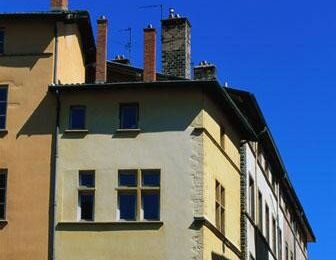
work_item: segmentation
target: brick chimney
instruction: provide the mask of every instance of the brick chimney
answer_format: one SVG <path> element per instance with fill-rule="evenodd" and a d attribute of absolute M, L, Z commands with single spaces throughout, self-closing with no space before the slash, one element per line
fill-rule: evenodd
<path fill-rule="evenodd" d="M 107 57 L 107 33 L 108 21 L 105 16 L 101 16 L 97 21 L 98 26 L 96 27 L 98 28 L 97 35 L 97 41 L 96 46 L 97 44 L 96 59 L 96 83 L 102 83 L 106 82 L 107 76 L 107 67 L 106 63 Z"/>
<path fill-rule="evenodd" d="M 155 28 L 153 28 L 151 24 L 148 27 L 144 29 L 144 64 L 143 81 L 147 82 L 156 81 L 156 32 Z"/>
<path fill-rule="evenodd" d="M 64 11 L 68 10 L 68 0 L 51 0 L 51 10 L 54 11 Z"/>
<path fill-rule="evenodd" d="M 170 75 L 190 79 L 191 77 L 191 25 L 188 19 L 177 14 L 175 14 L 174 9 L 170 9 L 170 14 L 168 18 L 161 21 L 162 31 L 162 62 L 163 74 Z"/>
<path fill-rule="evenodd" d="M 215 65 L 210 63 L 206 61 L 202 61 L 199 65 L 194 67 L 194 79 L 197 80 L 216 80 L 217 78 L 217 70 Z"/>

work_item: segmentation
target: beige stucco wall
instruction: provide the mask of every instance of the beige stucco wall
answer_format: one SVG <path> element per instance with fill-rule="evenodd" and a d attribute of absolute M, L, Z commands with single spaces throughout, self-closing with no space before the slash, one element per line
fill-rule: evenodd
<path fill-rule="evenodd" d="M 24 21 L 20 22 L 11 21 L 7 23 L 1 21 L 0 26 L 5 28 L 5 52 L 14 56 L 0 56 L 0 84 L 8 85 L 7 133 L 0 136 L 0 168 L 8 168 L 7 211 L 7 217 L 8 223 L 0 228 L 0 259 L 14 260 L 25 259 L 47 259 L 48 251 L 48 224 L 51 140 L 51 136 L 54 114 L 54 105 L 53 98 L 47 95 L 47 86 L 51 83 L 52 77 L 53 57 L 47 53 L 53 53 L 53 26 L 47 22 L 41 23 Z"/>
<path fill-rule="evenodd" d="M 202 149 L 200 136 L 195 136 L 193 127 L 201 113 L 201 91 L 182 90 L 184 91 L 160 89 L 154 90 L 136 89 L 120 91 L 81 92 L 76 95 L 64 94 L 61 98 L 62 102 L 61 117 L 61 130 L 59 143 L 58 218 L 57 245 L 56 258 L 64 260 L 71 259 L 138 259 L 200 259 L 201 252 L 199 247 L 201 231 L 190 228 L 194 220 L 196 184 L 194 182 L 196 172 L 200 169 L 200 157 L 195 155 Z M 125 168 L 161 168 L 161 226 L 141 224 L 133 226 L 117 223 L 117 191 L 118 169 Z M 89 224 L 90 228 L 80 223 L 65 224 L 61 222 L 77 222 L 77 202 L 78 170 L 91 169 L 96 170 L 95 215 L 95 223 Z M 138 135 L 116 133 L 119 123 L 119 103 L 138 102 L 140 109 L 140 118 L 139 125 L 142 130 Z M 69 105 L 86 105 L 88 135 L 69 134 L 64 132 L 68 125 Z"/>
<path fill-rule="evenodd" d="M 216 225 L 215 212 L 215 184 L 217 179 L 225 189 L 225 194 L 226 198 L 225 205 L 225 237 L 240 251 L 240 160 L 239 147 L 240 141 L 238 136 L 235 132 L 232 124 L 225 115 L 223 111 L 212 102 L 209 98 L 205 98 L 204 126 L 209 134 L 203 135 L 204 149 L 204 216 L 214 225 Z M 204 259 L 211 259 L 212 251 L 220 255 L 224 255 L 230 259 L 238 259 L 237 255 L 234 254 L 231 249 L 226 246 L 223 251 L 223 242 L 218 238 L 209 230 L 204 228 Z M 224 127 L 226 133 L 225 140 L 225 145 L 224 152 L 218 147 L 220 143 L 220 126 Z"/>
<path fill-rule="evenodd" d="M 13 260 L 27 259 L 42 260 L 48 259 L 49 215 L 50 184 L 52 149 L 52 133 L 56 116 L 56 106 L 55 97 L 48 93 L 48 85 L 52 83 L 54 59 L 54 24 L 45 20 L 25 20 L 17 21 L 13 20 L 0 22 L 0 27 L 5 29 L 5 55 L 0 56 L 0 84 L 8 85 L 7 133 L 0 133 L 0 168 L 8 169 L 7 194 L 7 223 L 0 225 L 0 259 Z M 73 65 L 81 62 L 73 62 L 74 57 L 70 55 L 72 62 L 66 63 L 68 58 L 65 54 L 60 65 L 59 76 L 63 79 L 63 73 Z M 72 49 L 71 45 L 76 41 L 75 36 L 71 34 L 71 40 L 68 44 L 68 51 Z M 79 72 L 84 67 L 78 67 L 78 74 L 82 79 L 83 71 Z M 76 53 L 78 54 L 77 47 L 73 47 Z"/>

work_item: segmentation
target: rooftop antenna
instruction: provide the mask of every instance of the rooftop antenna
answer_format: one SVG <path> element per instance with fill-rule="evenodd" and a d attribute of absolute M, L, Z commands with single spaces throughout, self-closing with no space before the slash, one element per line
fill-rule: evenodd
<path fill-rule="evenodd" d="M 151 9 L 149 8 L 153 9 L 156 8 L 160 8 L 161 14 L 161 21 L 163 18 L 163 4 L 156 4 L 154 5 L 140 6 L 139 9 Z"/>
<path fill-rule="evenodd" d="M 124 45 L 126 49 L 128 52 L 128 57 L 131 62 L 132 46 L 132 29 L 133 28 L 129 27 L 128 28 L 120 30 L 118 31 L 121 32 L 128 32 L 129 34 L 129 38 L 128 42 Z"/>

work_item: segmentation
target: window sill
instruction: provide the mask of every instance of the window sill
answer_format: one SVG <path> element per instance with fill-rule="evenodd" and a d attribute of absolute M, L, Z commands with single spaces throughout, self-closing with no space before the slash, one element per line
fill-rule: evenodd
<path fill-rule="evenodd" d="M 148 230 L 159 231 L 163 225 L 163 221 L 108 221 L 104 222 L 104 221 L 100 222 L 90 221 L 78 221 L 74 222 L 58 222 L 56 229 L 60 231 L 100 231 L 98 232 L 105 231 L 136 231 L 134 230 L 141 231 Z"/>
<path fill-rule="evenodd" d="M 100 222 L 92 221 L 87 221 L 83 220 L 81 221 L 77 221 L 71 222 L 73 221 L 67 222 L 59 222 L 60 225 L 87 225 L 85 224 L 94 225 L 159 225 L 163 225 L 163 221 L 140 221 L 104 221 Z"/>
<path fill-rule="evenodd" d="M 4 219 L 0 220 L 0 229 L 1 229 L 8 224 L 8 221 L 6 220 L 2 220 Z"/>
<path fill-rule="evenodd" d="M 68 133 L 72 133 L 85 134 L 89 133 L 89 130 L 87 129 L 68 129 L 63 132 Z"/>
<path fill-rule="evenodd" d="M 117 129 L 116 132 L 121 133 L 137 133 L 141 132 L 141 129 Z"/>
<path fill-rule="evenodd" d="M 8 130 L 6 129 L 0 129 L 0 133 L 8 133 Z"/>

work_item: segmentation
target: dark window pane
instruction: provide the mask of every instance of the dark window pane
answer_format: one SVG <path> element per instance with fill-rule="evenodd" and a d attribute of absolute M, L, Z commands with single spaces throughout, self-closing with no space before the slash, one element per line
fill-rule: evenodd
<path fill-rule="evenodd" d="M 0 189 L 0 203 L 5 203 L 5 193 L 6 193 L 5 189 Z"/>
<path fill-rule="evenodd" d="M 6 113 L 7 103 L 1 102 L 0 103 L 0 115 L 6 115 Z"/>
<path fill-rule="evenodd" d="M 94 173 L 92 172 L 80 172 L 79 179 L 79 185 L 82 186 L 89 187 L 93 187 L 95 186 L 95 182 Z"/>
<path fill-rule="evenodd" d="M 120 117 L 121 123 L 120 128 L 125 129 L 137 129 L 138 127 L 138 105 L 136 104 L 130 104 L 128 105 L 121 105 L 120 108 Z"/>
<path fill-rule="evenodd" d="M 81 106 L 76 106 L 78 107 L 71 107 L 70 114 L 70 129 L 85 129 L 85 107 Z"/>
<path fill-rule="evenodd" d="M 135 220 L 136 218 L 136 194 L 134 193 L 119 193 L 119 203 L 120 219 L 123 220 Z"/>
<path fill-rule="evenodd" d="M 142 170 L 142 186 L 154 186 L 159 187 L 160 185 L 160 171 L 158 170 Z"/>
<path fill-rule="evenodd" d="M 0 129 L 5 129 L 6 127 L 6 117 L 5 116 L 1 116 L 0 114 Z"/>
<path fill-rule="evenodd" d="M 0 172 L 0 188 L 5 188 L 6 186 L 6 174 L 1 174 Z"/>
<path fill-rule="evenodd" d="M 143 192 L 142 195 L 143 210 L 144 214 L 144 219 L 149 220 L 159 220 L 159 210 L 160 198 L 159 193 L 151 193 Z"/>
<path fill-rule="evenodd" d="M 80 198 L 81 216 L 81 220 L 93 220 L 93 211 L 94 197 L 93 193 L 89 193 L 85 192 L 87 193 L 80 193 Z"/>
<path fill-rule="evenodd" d="M 4 204 L 0 204 L 0 219 L 5 219 L 5 205 Z"/>
<path fill-rule="evenodd" d="M 4 87 L 0 88 L 0 101 L 7 102 L 7 88 L 2 88 Z"/>
<path fill-rule="evenodd" d="M 119 171 L 119 186 L 134 187 L 138 186 L 137 185 L 137 171 L 135 170 L 122 170 L 124 171 Z"/>

